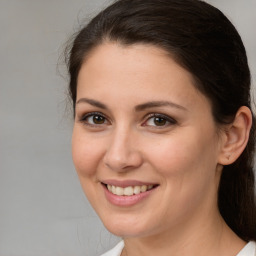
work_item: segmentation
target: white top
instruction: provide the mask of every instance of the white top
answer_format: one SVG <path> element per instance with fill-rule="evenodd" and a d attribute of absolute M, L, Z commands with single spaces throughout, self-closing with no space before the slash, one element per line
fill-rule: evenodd
<path fill-rule="evenodd" d="M 250 241 L 252 242 L 247 243 L 247 245 L 235 256 L 256 256 L 256 242 Z M 109 251 L 101 255 L 102 256 L 120 256 L 122 251 L 124 247 L 124 243 L 125 242 L 121 241 L 115 247 Z"/>
<path fill-rule="evenodd" d="M 101 255 L 102 256 L 120 256 L 122 251 L 124 247 L 124 242 L 123 240 L 119 242 L 114 248 L 107 252 Z"/>
<path fill-rule="evenodd" d="M 236 255 L 239 256 L 256 256 L 256 242 L 250 241 L 252 242 L 250 242 Z"/>

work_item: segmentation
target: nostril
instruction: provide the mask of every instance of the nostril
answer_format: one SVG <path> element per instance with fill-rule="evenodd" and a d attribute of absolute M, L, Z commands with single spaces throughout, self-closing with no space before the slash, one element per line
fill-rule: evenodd
<path fill-rule="evenodd" d="M 133 140 L 130 135 L 131 131 L 121 129 L 123 130 L 116 130 L 115 135 L 111 140 L 109 145 L 105 152 L 103 159 L 105 166 L 106 166 L 110 169 L 120 172 L 131 170 L 140 166 L 142 162 L 142 157 L 138 147 L 135 147 L 135 145 L 131 145 L 131 140 Z"/>
<path fill-rule="evenodd" d="M 115 154 L 114 152 L 107 152 L 103 160 L 105 165 L 105 166 L 114 171 L 120 172 L 129 171 L 139 167 L 142 165 L 143 161 L 142 157 L 139 152 L 135 151 L 129 151 L 131 152 L 126 151 L 128 152 L 120 152 Z"/>

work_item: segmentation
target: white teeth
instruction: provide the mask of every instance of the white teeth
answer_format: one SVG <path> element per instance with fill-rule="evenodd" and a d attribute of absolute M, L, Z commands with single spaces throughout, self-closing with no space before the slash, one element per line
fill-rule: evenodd
<path fill-rule="evenodd" d="M 107 188 L 110 192 L 111 192 L 116 195 L 121 196 L 125 195 L 126 196 L 130 196 L 134 194 L 139 194 L 147 191 L 153 188 L 153 185 L 149 185 L 135 186 L 134 187 L 130 186 L 124 188 L 116 186 L 110 185 L 108 183 Z"/>
<path fill-rule="evenodd" d="M 115 194 L 121 196 L 124 194 L 124 189 L 121 187 L 116 187 L 115 190 Z"/>
<path fill-rule="evenodd" d="M 129 187 L 124 188 L 123 193 L 124 191 L 124 195 L 129 196 L 133 195 L 133 189 L 130 185 Z"/>
<path fill-rule="evenodd" d="M 141 192 L 140 187 L 141 186 L 135 186 L 133 190 L 134 195 L 135 194 L 139 194 Z"/>
<path fill-rule="evenodd" d="M 145 192 L 147 190 L 147 186 L 146 185 L 142 185 L 144 186 L 141 186 L 141 192 Z"/>

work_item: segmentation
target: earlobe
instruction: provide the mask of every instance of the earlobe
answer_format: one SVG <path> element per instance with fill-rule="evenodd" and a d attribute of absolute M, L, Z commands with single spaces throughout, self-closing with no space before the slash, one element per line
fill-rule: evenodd
<path fill-rule="evenodd" d="M 232 123 L 228 125 L 223 133 L 223 143 L 221 146 L 221 151 L 219 157 L 219 161 L 218 163 L 222 165 L 228 165 L 234 163 L 239 157 L 242 153 L 246 146 L 249 138 L 250 131 L 252 124 L 252 114 L 249 108 L 245 106 L 242 106 L 237 112 L 236 116 Z"/>

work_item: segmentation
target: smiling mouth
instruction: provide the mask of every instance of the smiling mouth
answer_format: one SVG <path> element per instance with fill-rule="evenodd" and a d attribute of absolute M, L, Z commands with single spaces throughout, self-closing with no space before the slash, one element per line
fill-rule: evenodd
<path fill-rule="evenodd" d="M 108 189 L 108 191 L 115 195 L 122 196 L 128 196 L 137 195 L 153 189 L 157 187 L 159 185 L 149 185 L 133 186 L 121 187 L 108 184 L 101 183 Z"/>

